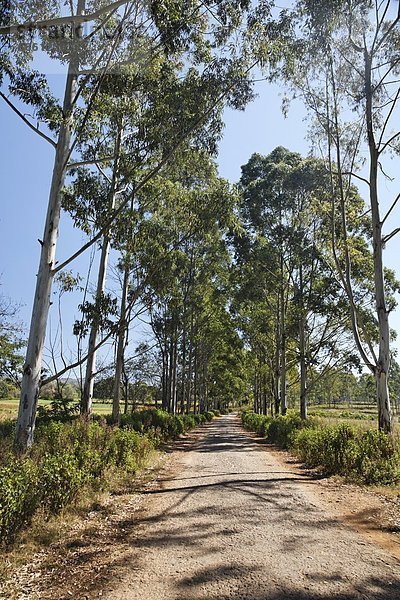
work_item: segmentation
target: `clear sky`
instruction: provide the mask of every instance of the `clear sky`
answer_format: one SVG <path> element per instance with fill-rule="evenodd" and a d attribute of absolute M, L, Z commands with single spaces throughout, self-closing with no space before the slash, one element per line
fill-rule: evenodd
<path fill-rule="evenodd" d="M 28 327 L 40 249 L 38 240 L 42 237 L 54 152 L 52 147 L 28 129 L 0 98 L 0 121 L 1 125 L 0 162 L 2 173 L 2 195 L 0 217 L 1 292 L 21 304 L 20 317 Z M 309 145 L 306 139 L 307 127 L 304 110 L 299 102 L 293 105 L 286 120 L 282 117 L 278 87 L 260 81 L 257 85 L 259 96 L 244 112 L 225 110 L 225 134 L 220 146 L 219 166 L 221 175 L 233 182 L 239 181 L 241 165 L 245 164 L 253 152 L 268 154 L 279 144 L 307 156 Z M 65 214 L 62 219 L 57 256 L 60 261 L 86 241 L 82 233 L 73 229 Z M 67 343 L 74 347 L 74 341 L 71 334 L 73 320 L 79 316 L 75 300 L 72 296 L 63 302 L 64 325 Z M 400 262 L 397 237 L 391 241 L 385 256 L 386 264 L 395 270 L 400 278 Z M 75 272 L 79 271 L 85 276 L 89 258 L 87 254 L 70 268 Z M 400 331 L 400 309 L 392 315 L 391 326 Z M 392 223 L 388 225 L 388 231 L 397 226 L 399 222 L 397 209 L 392 216 Z M 57 325 L 57 317 L 53 314 L 51 326 L 53 334 Z M 385 201 L 389 202 L 390 190 L 384 190 Z"/>

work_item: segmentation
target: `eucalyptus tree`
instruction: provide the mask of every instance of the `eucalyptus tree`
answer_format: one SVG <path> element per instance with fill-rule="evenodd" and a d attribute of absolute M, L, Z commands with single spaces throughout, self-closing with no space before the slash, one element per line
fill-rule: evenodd
<path fill-rule="evenodd" d="M 336 270 L 349 300 L 353 333 L 362 360 L 373 374 L 376 381 L 379 428 L 390 434 L 393 429 L 388 383 L 390 367 L 390 340 L 389 315 L 391 308 L 387 295 L 387 280 L 383 266 L 383 251 L 386 245 L 399 231 L 397 227 L 384 233 L 399 199 L 399 194 L 389 202 L 387 211 L 382 211 L 382 195 L 380 182 L 386 178 L 386 155 L 398 155 L 400 131 L 396 119 L 400 96 L 398 80 L 400 57 L 399 34 L 400 12 L 399 4 L 390 0 L 338 0 L 334 2 L 313 2 L 298 0 L 294 6 L 291 35 L 287 36 L 289 60 L 277 65 L 277 71 L 303 99 L 314 118 L 313 136 L 331 171 L 332 202 L 340 206 L 344 244 L 344 263 L 338 256 L 335 260 Z M 379 338 L 376 343 L 366 343 L 367 335 L 363 334 L 363 321 L 354 294 L 351 252 L 346 243 L 348 224 L 348 200 L 353 181 L 365 186 L 368 199 L 369 221 L 373 259 L 375 310 L 379 328 Z M 333 250 L 336 255 L 335 239 L 332 235 Z"/>
<path fill-rule="evenodd" d="M 254 236 L 248 222 L 242 220 L 242 228 L 232 238 L 231 243 L 233 259 L 233 267 L 231 271 L 232 302 L 231 309 L 234 316 L 237 328 L 241 333 L 245 346 L 248 351 L 255 411 L 264 414 L 279 412 L 280 400 L 279 396 L 280 362 L 279 343 L 277 325 L 277 291 L 278 273 L 272 259 L 275 251 L 266 238 L 260 235 Z"/>
<path fill-rule="evenodd" d="M 71 1 L 69 15 L 59 14 L 59 4 L 53 1 L 39 7 L 36 2 L 16 5 L 8 17 L 12 21 L 0 28 L 0 33 L 9 43 L 9 52 L 1 64 L 3 74 L 8 81 L 9 92 L 27 104 L 36 105 L 38 118 L 44 121 L 50 130 L 49 135 L 33 125 L 2 91 L 2 97 L 30 128 L 35 130 L 55 148 L 55 158 L 44 233 L 41 243 L 41 253 L 22 386 L 16 436 L 16 445 L 23 450 L 32 443 L 42 367 L 42 357 L 52 284 L 55 273 L 55 257 L 61 206 L 61 195 L 69 160 L 85 126 L 90 107 L 90 100 L 84 111 L 79 104 L 87 75 L 81 73 L 84 68 L 88 71 L 95 69 L 105 73 L 122 53 L 128 58 L 131 54 L 130 44 L 126 42 L 125 32 L 128 24 L 137 28 L 136 2 L 115 2 L 100 6 L 86 5 L 85 0 L 78 0 L 75 7 Z M 37 40 L 41 43 L 41 48 L 49 57 L 62 63 L 67 71 L 64 95 L 61 106 L 47 94 L 41 94 L 40 86 L 46 92 L 45 78 L 32 69 L 31 64 Z M 94 30 L 86 34 L 82 26 L 86 22 L 94 23 Z M 109 35 L 105 36 L 105 27 Z M 41 84 L 37 89 L 37 80 Z M 116 11 L 121 6 L 121 12 Z"/>
<path fill-rule="evenodd" d="M 167 162 L 179 145 L 188 137 L 203 134 L 197 130 L 206 120 L 216 136 L 221 130 L 220 121 L 211 119 L 220 103 L 227 100 L 237 108 L 252 96 L 246 75 L 250 67 L 231 43 L 240 26 L 243 11 L 252 9 L 250 2 L 221 2 L 216 5 L 191 4 L 179 3 L 166 9 L 157 2 L 144 5 L 126 0 L 102 3 L 80 0 L 69 3 L 71 13 L 66 15 L 67 5 L 61 10 L 58 2 L 49 2 L 39 5 L 35 2 L 17 3 L 12 11 L 2 8 L 0 34 L 8 42 L 9 54 L 1 62 L 2 81 L 19 101 L 36 107 L 36 117 L 45 122 L 45 131 L 34 125 L 3 91 L 1 96 L 29 127 L 54 146 L 56 153 L 45 231 L 41 243 L 42 248 L 24 373 L 16 440 L 17 446 L 24 449 L 32 443 L 41 373 L 41 359 L 46 329 L 51 288 L 54 276 L 105 233 L 107 225 L 71 257 L 56 265 L 55 257 L 62 189 L 66 173 L 87 125 L 99 87 L 105 76 L 118 66 L 136 64 L 139 68 L 154 51 L 169 56 L 182 56 L 181 69 L 196 77 L 196 68 L 202 83 L 209 87 L 198 86 L 200 105 L 192 112 L 186 129 L 180 129 L 179 135 L 171 138 L 158 164 L 144 176 L 141 186 Z M 45 77 L 33 71 L 29 62 L 38 40 L 47 54 L 65 65 L 68 73 L 62 106 L 47 93 Z M 169 120 L 177 129 L 183 113 L 179 97 L 175 96 L 174 110 Z M 94 74 L 96 81 L 92 95 L 83 102 L 83 91 Z M 97 155 L 90 158 L 92 162 L 103 161 L 106 157 Z"/>
<path fill-rule="evenodd" d="M 20 381 L 22 362 L 23 362 L 21 351 L 24 345 L 23 334 L 23 326 L 18 320 L 18 306 L 9 298 L 0 293 L 0 378 L 4 378 L 12 381 L 18 385 Z"/>
<path fill-rule="evenodd" d="M 243 166 L 240 187 L 242 191 L 242 211 L 244 219 L 255 237 L 264 238 L 268 243 L 270 250 L 268 264 L 263 266 L 272 278 L 275 292 L 274 307 L 276 330 L 276 353 L 275 376 L 280 385 L 279 399 L 276 403 L 283 415 L 287 410 L 287 336 L 287 317 L 291 292 L 291 282 L 295 266 L 296 240 L 295 220 L 300 210 L 295 196 L 286 184 L 287 173 L 298 164 L 300 156 L 279 147 L 266 157 L 256 154 L 252 155 L 247 164 Z"/>
<path fill-rule="evenodd" d="M 138 244 L 138 263 L 151 275 L 147 280 L 144 298 L 149 310 L 152 328 L 160 350 L 163 367 L 163 406 L 171 411 L 188 410 L 191 402 L 200 397 L 204 406 L 206 394 L 207 348 L 203 335 L 205 323 L 202 318 L 204 299 L 207 289 L 215 287 L 213 281 L 217 276 L 217 271 L 224 268 L 224 263 L 229 257 L 221 236 L 232 216 L 232 195 L 226 181 L 217 178 L 215 166 L 204 151 L 186 149 L 162 176 L 156 179 L 143 193 L 154 200 L 151 209 L 148 201 L 148 217 L 143 229 L 143 234 L 148 240 L 146 244 Z"/>
<path fill-rule="evenodd" d="M 93 196 L 98 197 L 99 185 L 88 167 L 80 167 L 72 190 L 63 205 L 73 216 L 76 223 L 82 226 L 95 210 L 108 217 L 118 195 L 117 203 L 124 205 L 127 192 L 131 197 L 130 206 L 123 211 L 115 221 L 110 232 L 106 231 L 104 235 L 95 304 L 93 315 L 97 315 L 91 327 L 82 409 L 85 414 L 90 414 L 90 402 L 95 372 L 94 358 L 101 318 L 99 312 L 104 305 L 105 261 L 110 243 L 123 254 L 120 264 L 125 264 L 122 291 L 116 362 L 116 383 L 114 393 L 113 418 L 118 421 L 120 383 L 123 367 L 123 357 L 126 344 L 128 305 L 128 292 L 132 259 L 135 263 L 132 244 L 137 244 L 134 238 L 140 225 L 140 220 L 146 209 L 140 196 L 135 198 L 137 189 L 136 180 L 144 176 L 169 150 L 170 140 L 177 136 L 177 127 L 189 126 L 195 111 L 202 108 L 197 96 L 204 96 L 210 85 L 209 78 L 205 81 L 191 71 L 185 76 L 181 76 L 173 61 L 157 57 L 140 75 L 127 68 L 118 74 L 117 81 L 114 76 L 105 77 L 94 102 L 95 122 L 89 121 L 89 138 L 81 142 L 82 153 L 88 161 L 100 147 L 102 156 L 115 154 L 114 161 L 102 161 L 102 166 L 97 165 L 101 173 L 109 182 L 109 206 L 104 209 Z M 220 129 L 220 109 L 216 109 L 206 122 L 207 128 L 200 127 L 193 141 L 195 146 L 211 152 L 215 147 L 215 135 Z M 179 118 L 172 124 L 170 117 L 177 109 L 177 98 L 179 98 Z M 86 198 L 81 198 L 84 182 L 88 183 Z M 159 195 L 164 192 L 161 184 L 154 192 Z M 143 237 L 138 243 L 147 245 Z M 115 124 L 116 120 L 120 123 L 118 130 Z M 161 180 L 155 179 L 156 185 Z"/>
<path fill-rule="evenodd" d="M 335 272 L 330 248 L 332 220 L 337 228 L 338 218 L 330 212 L 330 176 L 323 161 L 309 158 L 305 159 L 298 154 L 279 147 L 266 157 L 254 154 L 242 169 L 241 187 L 242 193 L 242 217 L 248 238 L 248 261 L 254 271 L 253 278 L 259 283 L 252 284 L 250 296 L 242 286 L 245 303 L 257 302 L 257 316 L 264 303 L 264 316 L 269 334 L 264 342 L 264 349 L 269 336 L 269 355 L 271 386 L 275 400 L 275 409 L 286 413 L 286 367 L 297 363 L 300 380 L 300 405 L 302 418 L 307 418 L 307 395 L 312 383 L 309 378 L 319 364 L 319 377 L 342 362 L 353 359 L 354 350 L 348 335 L 348 320 L 342 316 L 348 309 L 348 303 Z M 353 233 L 349 234 L 355 254 L 357 247 L 368 254 L 368 249 L 363 238 L 362 201 L 355 195 L 352 202 L 353 217 L 352 221 Z M 359 293 L 365 295 L 368 291 L 360 282 L 370 282 L 368 271 L 357 260 Z"/>

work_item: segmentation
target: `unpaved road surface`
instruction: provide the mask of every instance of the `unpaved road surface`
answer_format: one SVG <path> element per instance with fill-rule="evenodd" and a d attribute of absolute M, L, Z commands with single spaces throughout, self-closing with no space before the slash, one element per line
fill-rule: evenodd
<path fill-rule="evenodd" d="M 400 600 L 400 535 L 384 531 L 397 531 L 398 503 L 391 504 L 389 521 L 381 521 L 381 508 L 386 506 L 371 492 L 336 483 L 329 479 L 319 480 L 304 471 L 284 453 L 277 452 L 242 430 L 236 416 L 226 416 L 215 420 L 171 446 L 172 452 L 163 457 L 159 466 L 150 472 L 139 486 L 138 492 L 112 496 L 96 509 L 88 513 L 69 530 L 67 537 L 35 555 L 29 564 L 14 573 L 0 598 L 16 600 L 54 600 L 106 598 L 110 600 L 303 600 L 330 599 Z"/>
<path fill-rule="evenodd" d="M 303 475 L 282 469 L 281 463 L 250 436 L 242 431 L 235 416 L 228 416 L 215 421 L 195 447 L 184 455 L 182 467 L 175 478 L 164 481 L 159 488 L 147 491 L 150 498 L 146 514 L 132 542 L 134 550 L 122 580 L 104 590 L 103 597 L 112 600 L 245 599 L 251 600 L 320 599 L 387 599 L 400 600 L 400 563 L 356 532 L 340 523 L 318 505 L 318 501 Z"/>

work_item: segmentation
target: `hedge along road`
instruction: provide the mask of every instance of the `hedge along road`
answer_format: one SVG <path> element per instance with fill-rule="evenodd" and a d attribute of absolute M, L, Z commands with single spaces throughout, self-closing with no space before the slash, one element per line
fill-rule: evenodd
<path fill-rule="evenodd" d="M 245 599 L 251 600 L 320 599 L 400 599 L 400 565 L 397 560 L 327 513 L 312 490 L 311 479 L 290 470 L 283 470 L 281 463 L 250 435 L 242 431 L 237 417 L 231 415 L 217 419 L 206 429 L 206 433 L 183 457 L 176 476 L 162 481 L 147 491 L 145 514 L 131 539 L 132 552 L 124 565 L 124 575 L 118 582 L 110 580 L 101 595 L 111 600 L 124 599 L 156 600 Z"/>

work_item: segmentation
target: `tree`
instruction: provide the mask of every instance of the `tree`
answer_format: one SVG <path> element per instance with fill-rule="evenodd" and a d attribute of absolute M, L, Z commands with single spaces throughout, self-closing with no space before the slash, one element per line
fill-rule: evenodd
<path fill-rule="evenodd" d="M 383 248 L 398 233 L 398 228 L 384 235 L 383 228 L 400 197 L 396 197 L 385 214 L 381 214 L 379 191 L 379 179 L 386 176 L 380 167 L 386 153 L 397 153 L 400 132 L 393 121 L 400 96 L 398 84 L 399 46 L 398 24 L 400 20 L 400 10 L 392 1 L 358 0 L 316 3 L 300 0 L 295 5 L 292 35 L 288 37 L 291 50 L 279 73 L 301 95 L 314 118 L 314 138 L 318 139 L 331 173 L 332 193 L 342 213 L 342 234 L 344 242 L 344 262 L 336 258 L 336 269 L 349 300 L 353 334 L 360 356 L 375 377 L 379 418 L 379 428 L 388 433 L 393 432 L 388 383 L 390 367 L 390 343 L 389 314 L 392 307 L 388 297 L 388 280 L 383 267 Z M 379 340 L 377 344 L 369 342 L 353 290 L 351 250 L 347 243 L 348 220 L 347 203 L 354 179 L 367 185 L 370 216 L 369 228 L 373 257 L 374 295 L 376 316 L 379 328 Z M 364 148 L 368 156 L 367 174 L 362 171 Z M 335 255 L 335 240 L 333 236 L 333 250 Z"/>
<path fill-rule="evenodd" d="M 24 341 L 22 336 L 23 330 L 22 325 L 16 321 L 18 313 L 18 306 L 13 303 L 10 299 L 0 294 L 0 377 L 19 385 L 21 375 L 23 359 L 21 352 L 24 345 Z"/>
<path fill-rule="evenodd" d="M 210 383 L 213 348 L 207 332 L 211 333 L 208 328 L 216 307 L 206 305 L 206 299 L 212 298 L 218 286 L 227 285 L 222 283 L 228 269 L 229 257 L 223 238 L 223 234 L 232 218 L 233 196 L 227 182 L 217 177 L 215 165 L 203 150 L 187 148 L 176 156 L 176 161 L 144 191 L 140 195 L 139 201 L 146 205 L 147 218 L 144 222 L 137 241 L 136 262 L 143 271 L 143 279 L 146 283 L 142 300 L 147 306 L 154 335 L 159 349 L 162 366 L 162 406 L 172 412 L 204 409 L 210 397 Z"/>
<path fill-rule="evenodd" d="M 349 345 L 342 313 L 346 306 L 341 289 L 332 273 L 327 254 L 331 233 L 330 224 L 326 210 L 326 200 L 329 189 L 329 179 L 324 162 L 304 158 L 279 146 L 268 156 L 253 155 L 242 169 L 240 188 L 242 192 L 241 212 L 246 242 L 239 238 L 236 242 L 237 254 L 241 271 L 243 262 L 250 264 L 253 271 L 250 286 L 247 280 L 249 273 L 245 273 L 245 280 L 241 285 L 250 306 L 251 322 L 257 317 L 255 331 L 252 327 L 252 343 L 258 346 L 258 362 L 264 373 L 256 376 L 257 390 L 261 388 L 258 382 L 261 376 L 265 411 L 267 395 L 272 388 L 275 401 L 275 411 L 285 414 L 288 403 L 286 397 L 287 365 L 292 368 L 297 362 L 300 381 L 300 405 L 302 418 L 307 418 L 307 396 L 312 383 L 309 377 L 318 363 L 324 372 L 337 365 L 340 360 L 348 359 L 353 348 Z M 270 387 L 267 383 L 266 362 L 269 366 Z M 265 330 L 264 341 L 258 334 Z M 259 306 L 254 314 L 254 300 Z M 266 321 L 260 324 L 259 314 Z M 244 328 L 249 330 L 248 317 Z"/>
<path fill-rule="evenodd" d="M 70 34 L 71 43 L 59 44 L 57 39 L 52 42 L 43 35 L 47 25 L 53 25 L 53 20 L 43 22 L 35 19 L 29 25 L 21 27 L 27 41 L 32 37 L 35 31 L 39 31 L 45 48 L 51 56 L 61 58 L 62 62 L 67 63 L 67 75 L 62 108 L 59 108 L 48 100 L 46 104 L 59 110 L 58 117 L 55 123 L 50 122 L 51 129 L 55 131 L 56 140 L 45 136 L 55 149 L 55 158 L 44 233 L 41 242 L 41 255 L 38 274 L 21 389 L 21 396 L 16 433 L 16 446 L 23 450 L 32 445 L 42 368 L 42 354 L 45 337 L 51 290 L 56 266 L 56 247 L 61 208 L 61 194 L 69 160 L 79 137 L 79 132 L 85 125 L 85 115 L 79 120 L 75 130 L 77 137 L 71 143 L 71 137 L 75 126 L 78 101 L 82 91 L 82 86 L 78 87 L 78 75 L 84 64 L 91 60 L 90 54 L 95 48 L 96 36 L 84 36 L 80 23 L 87 20 L 87 16 L 81 20 L 85 10 L 85 0 L 78 0 L 75 12 L 71 9 L 71 15 L 64 19 L 60 16 L 63 26 L 65 20 Z M 38 77 L 27 70 L 22 73 L 8 61 L 3 67 L 11 81 L 10 90 L 25 101 L 39 106 L 39 116 L 49 117 L 49 110 L 39 98 L 33 102 L 25 85 L 15 88 L 14 83 L 20 78 L 27 80 L 32 90 L 32 80 Z M 120 27 L 126 26 L 131 7 L 115 25 L 112 37 L 111 52 L 103 68 L 107 69 L 116 46 L 120 41 Z M 101 18 L 105 15 L 107 22 L 113 16 L 116 8 L 115 3 L 101 9 L 95 16 L 100 18 L 100 25 L 104 25 Z M 13 26 L 1 30 L 2 35 L 14 32 Z M 98 53 L 93 63 L 99 64 Z M 101 47 L 100 58 L 104 47 L 104 39 Z M 56 27 L 61 23 L 56 20 Z M 14 107 L 17 113 L 22 114 Z M 86 114 L 90 108 L 90 102 Z"/>
<path fill-rule="evenodd" d="M 129 201 L 129 197 L 125 199 L 101 230 L 85 245 L 61 264 L 56 265 L 56 244 L 61 205 L 61 194 L 67 170 L 71 167 L 71 156 L 78 150 L 82 134 L 87 128 L 88 122 L 99 87 L 105 76 L 117 66 L 139 63 L 155 50 L 167 56 L 182 56 L 181 71 L 191 64 L 197 67 L 188 70 L 188 79 L 198 79 L 198 90 L 207 87 L 208 93 L 196 96 L 204 104 L 191 113 L 187 129 L 168 140 L 167 148 L 156 165 L 151 168 L 135 186 L 136 190 L 162 168 L 184 140 L 192 136 L 203 137 L 198 127 L 208 120 L 210 132 L 214 133 L 214 143 L 221 129 L 220 120 L 212 117 L 218 112 L 221 101 L 229 100 L 232 105 L 240 106 L 252 96 L 240 52 L 228 58 L 222 55 L 227 52 L 229 40 L 240 24 L 241 11 L 251 5 L 244 3 L 220 3 L 217 10 L 223 21 L 215 20 L 207 7 L 195 6 L 189 17 L 184 15 L 185 3 L 163 8 L 157 2 L 145 7 L 126 0 L 90 5 L 87 11 L 85 0 L 78 0 L 76 7 L 70 2 L 71 15 L 57 14 L 58 5 L 48 2 L 40 8 L 35 1 L 16 7 L 14 22 L 0 28 L 0 35 L 9 36 L 11 52 L 0 64 L 1 71 L 9 80 L 9 92 L 27 104 L 35 105 L 38 118 L 45 119 L 56 139 L 34 126 L 2 91 L 1 96 L 29 127 L 54 146 L 56 153 L 45 229 L 41 245 L 41 255 L 26 358 L 16 436 L 16 445 L 23 450 L 29 447 L 33 440 L 37 402 L 40 385 L 42 356 L 53 278 L 59 271 L 106 233 L 111 223 Z M 68 73 L 62 108 L 46 93 L 44 102 L 36 88 L 46 89 L 44 77 L 27 69 L 23 54 L 28 54 L 36 33 L 40 39 L 43 48 L 51 57 L 67 63 Z M 182 109 L 188 108 L 175 96 L 174 101 L 175 111 L 169 121 L 176 129 L 181 125 Z M 95 81 L 90 98 L 85 99 L 82 93 L 93 74 Z M 94 23 L 94 30 L 86 36 L 81 25 L 89 22 Z M 1 14 L 2 21 L 7 23 L 11 14 L 4 8 Z M 52 39 L 48 32 L 64 33 L 66 28 L 68 35 Z M 88 162 L 101 162 L 106 157 L 95 155 Z M 87 102 L 83 108 L 80 103 L 83 99 Z M 143 31 L 152 33 L 149 39 Z M 211 21 L 211 28 L 207 31 L 207 24 Z M 124 35 L 129 26 L 129 35 Z M 160 37 L 161 43 L 154 43 Z"/>

